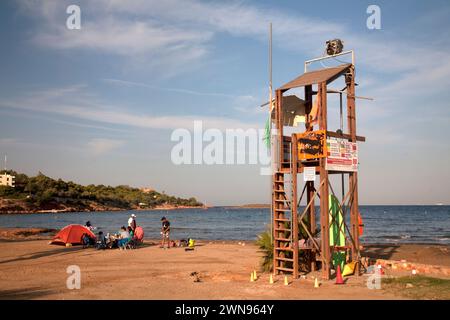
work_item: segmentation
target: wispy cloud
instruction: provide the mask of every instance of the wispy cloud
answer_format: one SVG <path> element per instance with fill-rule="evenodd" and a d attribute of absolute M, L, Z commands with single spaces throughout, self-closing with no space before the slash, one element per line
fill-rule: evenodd
<path fill-rule="evenodd" d="M 18 139 L 14 138 L 0 138 L 0 145 L 10 145 L 14 144 L 19 141 Z"/>
<path fill-rule="evenodd" d="M 215 128 L 223 130 L 233 128 L 258 128 L 260 124 L 243 122 L 238 119 L 222 117 L 209 117 L 202 115 L 172 115 L 168 116 L 162 115 L 151 115 L 137 112 L 133 113 L 128 106 L 119 106 L 103 102 L 103 101 L 91 93 L 83 85 L 76 85 L 67 87 L 55 88 L 29 93 L 20 98 L 0 101 L 0 107 L 21 110 L 27 110 L 39 113 L 55 114 L 73 118 L 114 125 L 120 125 L 140 128 L 161 129 L 192 128 L 194 120 L 202 120 L 205 128 Z"/>
<path fill-rule="evenodd" d="M 231 98 L 235 97 L 234 95 L 222 93 L 208 92 L 204 92 L 185 89 L 179 88 L 172 88 L 162 87 L 154 85 L 144 83 L 125 80 L 107 78 L 102 80 L 106 82 L 117 85 L 129 87 L 139 87 L 146 88 L 163 91 L 173 92 L 198 96 L 203 96 L 220 97 Z"/>
<path fill-rule="evenodd" d="M 89 153 L 95 156 L 98 156 L 106 154 L 122 146 L 125 142 L 122 140 L 117 140 L 101 138 L 95 138 L 90 140 L 87 144 L 88 150 Z"/>
<path fill-rule="evenodd" d="M 205 2 L 193 0 L 133 0 L 129 1 L 113 0 L 99 0 L 97 1 L 80 1 L 81 10 L 90 18 L 84 17 L 81 30 L 67 30 L 62 22 L 68 1 L 43 1 L 40 6 L 30 5 L 31 1 L 26 1 L 21 4 L 23 11 L 41 19 L 32 40 L 38 44 L 49 48 L 90 50 L 123 56 L 138 62 L 139 67 L 149 66 L 163 70 L 161 76 L 173 75 L 197 63 L 202 64 L 214 48 L 212 41 L 223 32 L 238 37 L 246 37 L 266 42 L 268 21 L 274 22 L 274 44 L 278 47 L 303 53 L 309 56 L 322 54 L 321 44 L 327 39 L 333 37 L 343 37 L 347 47 L 357 51 L 357 61 L 368 70 L 397 77 L 394 84 L 397 88 L 408 86 L 412 77 L 419 79 L 433 74 L 442 79 L 450 79 L 450 68 L 441 66 L 448 61 L 448 48 L 435 46 L 418 47 L 414 41 L 386 34 L 382 38 L 376 34 L 358 33 L 353 30 L 351 25 L 322 19 L 317 16 L 307 16 L 301 12 L 290 13 L 278 8 L 267 8 L 263 5 L 251 5 L 242 1 L 220 2 Z M 172 89 L 180 93 L 197 94 L 194 90 Z M 380 87 L 389 87 L 391 83 L 385 78 Z"/>

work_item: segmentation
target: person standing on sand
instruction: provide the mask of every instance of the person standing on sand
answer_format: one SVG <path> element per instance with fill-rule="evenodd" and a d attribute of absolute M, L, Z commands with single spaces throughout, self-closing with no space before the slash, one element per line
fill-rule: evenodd
<path fill-rule="evenodd" d="M 90 221 L 88 221 L 85 223 L 85 227 L 92 231 L 96 230 L 96 227 L 92 226 L 92 225 Z"/>
<path fill-rule="evenodd" d="M 167 217 L 163 217 L 161 218 L 162 226 L 161 233 L 162 237 L 162 241 L 161 248 L 163 248 L 167 238 L 167 249 L 171 248 L 170 247 L 170 222 L 165 218 Z"/>
<path fill-rule="evenodd" d="M 135 221 L 136 216 L 135 214 L 131 214 L 130 218 L 128 220 L 128 227 L 130 227 L 133 231 L 134 232 L 136 228 L 136 219 Z"/>

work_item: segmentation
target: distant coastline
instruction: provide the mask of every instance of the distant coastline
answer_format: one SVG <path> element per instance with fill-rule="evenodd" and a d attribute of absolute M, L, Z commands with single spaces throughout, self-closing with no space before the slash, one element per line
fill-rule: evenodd
<path fill-rule="evenodd" d="M 175 206 L 165 205 L 163 206 L 158 206 L 151 208 L 140 208 L 128 209 L 112 207 L 106 207 L 98 208 L 95 210 L 83 209 L 85 210 L 80 210 L 76 208 L 54 209 L 28 210 L 13 210 L 15 211 L 0 210 L 0 215 L 23 214 L 25 215 L 30 214 L 49 214 L 66 213 L 83 212 L 88 213 L 99 212 L 109 212 L 132 211 L 149 211 L 168 210 L 166 211 L 189 209 L 205 209 L 211 208 L 207 206 Z"/>
<path fill-rule="evenodd" d="M 232 208 L 247 208 L 251 209 L 264 208 L 270 208 L 270 204 L 246 204 L 242 205 L 237 205 L 225 206 L 223 207 Z"/>
<path fill-rule="evenodd" d="M 193 208 L 205 208 L 204 204 L 198 201 L 193 197 L 187 199 L 169 195 L 164 192 L 159 192 L 151 188 L 136 188 L 125 185 L 116 186 L 92 185 L 83 186 L 70 181 L 66 182 L 61 179 L 55 180 L 41 173 L 34 177 L 12 171 L 6 172 L 15 177 L 15 186 L 0 186 L 0 214 L 22 214 L 45 213 L 92 212 L 142 210 L 171 210 Z"/>

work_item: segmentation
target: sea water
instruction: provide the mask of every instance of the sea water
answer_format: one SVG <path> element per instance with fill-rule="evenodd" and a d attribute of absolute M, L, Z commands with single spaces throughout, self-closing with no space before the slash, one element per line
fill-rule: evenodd
<path fill-rule="evenodd" d="M 208 209 L 151 210 L 146 211 L 96 212 L 31 214 L 22 214 L 0 215 L 0 227 L 34 227 L 59 229 L 69 224 L 84 224 L 89 220 L 92 224 L 105 233 L 110 232 L 117 232 L 121 226 L 126 226 L 130 213 L 135 213 L 137 217 L 137 224 L 144 228 L 146 238 L 159 238 L 161 224 L 160 220 L 162 216 L 167 217 L 171 223 L 171 239 L 184 239 L 188 238 L 212 240 L 255 240 L 259 234 L 270 227 L 270 210 L 266 208 L 213 207 Z M 362 238 L 363 243 L 425 243 L 450 244 L 450 206 L 360 206 L 360 210 L 365 226 Z"/>

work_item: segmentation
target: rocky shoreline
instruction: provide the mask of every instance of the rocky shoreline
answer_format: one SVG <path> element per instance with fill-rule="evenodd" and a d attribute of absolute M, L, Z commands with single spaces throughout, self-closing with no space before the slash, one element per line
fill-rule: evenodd
<path fill-rule="evenodd" d="M 191 209 L 207 209 L 207 206 L 179 206 L 166 204 L 149 208 L 136 207 L 130 208 L 124 208 L 102 205 L 94 202 L 90 202 L 83 205 L 77 205 L 73 206 L 60 203 L 51 203 L 39 208 L 33 208 L 23 201 L 0 199 L 0 214 L 14 214 L 59 213 L 84 212 L 95 212 L 118 211 L 134 211 L 157 210 L 168 210 Z"/>

